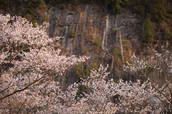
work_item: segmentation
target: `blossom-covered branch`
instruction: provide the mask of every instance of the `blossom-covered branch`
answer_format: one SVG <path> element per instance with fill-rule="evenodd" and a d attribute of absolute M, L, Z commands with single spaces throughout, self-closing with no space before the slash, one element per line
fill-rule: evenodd
<path fill-rule="evenodd" d="M 62 37 L 49 38 L 47 31 L 48 23 L 44 23 L 40 26 L 33 27 L 32 23 L 29 23 L 26 19 L 19 16 L 13 16 L 11 18 L 9 14 L 5 16 L 1 14 L 0 17 L 0 101 L 1 99 L 0 106 L 0 113 L 8 113 L 10 112 L 15 113 L 21 111 L 20 104 L 26 104 L 22 108 L 23 108 L 22 113 L 25 113 L 27 108 L 42 107 L 49 105 L 51 98 L 49 95 L 53 87 L 60 88 L 58 80 L 55 80 L 55 77 L 62 75 L 66 70 L 80 62 L 84 62 L 88 57 L 84 56 L 79 58 L 75 56 L 67 57 L 60 53 L 61 50 L 54 47 L 58 41 Z M 49 90 L 47 88 L 50 86 Z"/>

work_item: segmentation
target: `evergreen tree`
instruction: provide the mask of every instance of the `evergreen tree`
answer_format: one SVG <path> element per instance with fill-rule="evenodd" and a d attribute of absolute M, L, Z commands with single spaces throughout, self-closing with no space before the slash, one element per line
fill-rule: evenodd
<path fill-rule="evenodd" d="M 153 43 L 154 40 L 154 24 L 151 20 L 151 17 L 149 16 L 147 16 L 144 22 L 144 29 L 143 36 L 148 44 L 150 45 L 152 41 Z"/>

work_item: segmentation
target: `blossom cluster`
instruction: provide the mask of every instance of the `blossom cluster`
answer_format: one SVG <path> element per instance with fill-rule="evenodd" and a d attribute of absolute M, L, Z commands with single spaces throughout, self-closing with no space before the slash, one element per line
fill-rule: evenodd
<path fill-rule="evenodd" d="M 160 102 L 164 101 L 164 104 L 166 104 L 169 110 L 170 109 L 171 111 L 172 101 L 172 81 L 171 75 L 172 71 L 172 55 L 170 51 L 165 49 L 162 46 L 161 48 L 160 53 L 155 50 L 151 50 L 151 54 L 147 57 L 143 58 L 136 57 L 134 53 L 129 64 L 127 61 L 127 65 L 124 65 L 123 70 L 127 72 L 134 73 L 132 74 L 137 73 L 146 78 L 149 78 L 149 76 L 147 72 L 146 73 L 146 69 L 154 69 L 150 71 L 155 72 L 157 75 L 153 75 L 153 77 L 160 78 L 161 78 L 163 84 L 164 84 L 160 90 L 157 85 L 157 88 L 155 84 L 153 84 L 153 85 L 157 92 L 163 96 L 163 98 L 158 98 L 162 101 Z M 150 82 L 155 83 L 154 80 L 149 79 Z"/>
<path fill-rule="evenodd" d="M 127 72 L 135 72 L 139 70 L 141 70 L 149 66 L 148 61 L 145 61 L 144 59 L 136 57 L 135 53 L 134 52 L 131 58 L 131 65 L 127 60 L 126 65 L 123 66 L 123 70 Z"/>
<path fill-rule="evenodd" d="M 24 18 L 16 16 L 10 17 L 9 14 L 5 16 L 1 14 L 0 17 L 0 77 L 0 113 L 16 113 L 22 109 L 26 109 L 21 112 L 23 113 L 27 113 L 26 110 L 31 109 L 36 107 L 40 107 L 44 109 L 48 104 L 48 107 L 52 106 L 51 103 L 54 104 L 57 102 L 55 98 L 59 91 L 60 85 L 56 77 L 63 76 L 64 72 L 73 66 L 80 62 L 84 62 L 88 57 L 84 56 L 80 57 L 73 56 L 69 57 L 62 55 L 60 49 L 55 49 L 54 46 L 58 41 L 61 37 L 50 38 L 46 31 L 48 26 L 47 22 L 42 24 L 44 25 L 33 27 L 32 23 L 30 23 Z"/>
<path fill-rule="evenodd" d="M 171 106 L 164 103 L 168 103 L 167 99 L 162 95 L 153 87 L 152 83 L 148 80 L 142 83 L 139 79 L 137 82 L 126 81 L 126 82 L 121 79 L 116 83 L 115 83 L 112 78 L 111 80 L 106 80 L 106 76 L 110 73 L 106 71 L 107 67 L 99 66 L 101 67 L 97 70 L 92 70 L 89 78 L 87 79 L 82 79 L 82 82 L 78 83 L 75 83 L 69 86 L 68 86 L 67 90 L 63 92 L 61 91 L 58 95 L 58 97 L 54 97 L 54 99 L 60 99 L 61 101 L 62 102 L 58 102 L 57 106 L 53 105 L 50 109 L 40 111 L 42 112 L 40 113 L 45 113 L 49 112 L 49 113 L 53 110 L 54 112 L 63 113 L 96 113 L 162 113 L 171 110 Z M 78 88 L 80 85 L 90 88 L 90 92 L 84 92 L 79 96 L 77 96 Z M 163 94 L 168 94 L 169 90 L 165 90 Z"/>
<path fill-rule="evenodd" d="M 109 80 L 108 78 L 109 72 L 107 72 L 108 66 L 104 68 L 101 64 L 98 70 L 92 70 L 89 77 L 79 82 L 69 85 L 65 91 L 61 90 L 60 81 L 56 77 L 62 77 L 67 70 L 80 62 L 84 62 L 89 57 L 77 57 L 75 56 L 67 57 L 61 54 L 60 49 L 53 48 L 61 37 L 49 38 L 48 34 L 46 31 L 48 24 L 46 23 L 42 26 L 33 27 L 27 20 L 21 17 L 10 17 L 10 15 L 0 15 L 0 113 L 38 113 L 36 114 L 71 113 L 75 114 L 78 113 L 160 113 L 172 111 L 171 103 L 169 99 L 171 98 L 170 89 L 165 86 L 159 89 L 151 83 L 149 79 L 143 83 L 139 80 L 136 82 L 126 82 L 121 79 L 116 83 L 113 79 Z M 154 68 L 160 68 L 156 66 L 163 66 L 155 62 L 151 62 L 139 59 L 134 55 L 132 64 L 128 64 L 128 66 L 124 66 L 124 70 L 135 72 L 154 64 Z M 159 58 L 159 60 L 163 60 L 164 56 L 163 55 L 155 54 L 156 57 L 152 58 L 153 59 Z M 79 92 L 80 87 L 84 87 L 88 90 L 86 91 Z M 168 62 L 167 66 L 171 66 L 168 59 L 164 59 Z M 171 82 L 167 85 L 170 86 Z"/>

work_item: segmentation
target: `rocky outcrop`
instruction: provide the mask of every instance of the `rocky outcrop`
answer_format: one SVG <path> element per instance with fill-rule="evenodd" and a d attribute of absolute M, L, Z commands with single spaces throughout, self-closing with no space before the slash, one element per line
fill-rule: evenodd
<path fill-rule="evenodd" d="M 76 52 L 75 48 L 76 48 L 82 44 L 82 46 L 88 45 L 88 41 L 95 42 L 100 39 L 102 42 L 102 47 L 104 50 L 106 49 L 110 50 L 115 43 L 119 44 L 119 36 L 118 32 L 121 31 L 121 34 L 122 38 L 133 39 L 138 39 L 140 38 L 141 26 L 141 21 L 133 14 L 129 11 L 127 11 L 121 14 L 115 16 L 108 13 L 106 9 L 107 8 L 102 7 L 87 5 L 83 5 L 85 6 L 79 6 L 75 11 L 71 11 L 67 9 L 60 10 L 60 9 L 54 7 L 49 10 L 49 18 L 50 26 L 49 30 L 50 36 L 64 36 L 64 39 L 62 45 L 72 54 L 76 54 Z M 74 38 L 70 38 L 70 30 L 74 30 L 76 33 Z"/>
<path fill-rule="evenodd" d="M 108 12 L 105 7 L 93 6 L 89 5 L 85 5 L 83 6 L 79 6 L 74 10 L 64 9 L 60 9 L 56 7 L 52 7 L 49 11 L 49 20 L 50 24 L 49 31 L 50 36 L 64 36 L 64 38 L 61 42 L 61 46 L 66 55 L 70 55 L 69 56 L 73 54 L 78 55 L 85 55 L 94 57 L 96 48 L 95 46 L 99 46 L 98 48 L 101 48 L 101 56 L 107 60 L 104 61 L 110 61 L 108 60 L 107 59 L 112 59 L 113 57 L 113 49 L 118 48 L 122 53 L 123 49 L 124 48 L 120 48 L 122 44 L 122 47 L 130 44 L 135 46 L 138 45 L 138 41 L 141 37 L 142 26 L 141 21 L 137 18 L 135 14 L 133 14 L 129 11 L 125 11 L 124 13 L 116 15 L 116 16 L 113 15 Z M 113 64 L 113 60 L 111 60 L 111 66 L 112 66 L 111 70 L 113 70 L 114 66 Z M 129 40 L 129 42 L 125 42 L 125 40 Z M 103 61 L 98 62 L 103 64 Z M 131 48 L 133 46 L 131 46 L 127 48 Z M 73 31 L 76 33 L 71 33 Z M 115 75 L 114 73 L 111 75 Z M 121 40 L 120 38 L 121 35 Z M 100 44 L 101 41 L 101 46 Z"/>

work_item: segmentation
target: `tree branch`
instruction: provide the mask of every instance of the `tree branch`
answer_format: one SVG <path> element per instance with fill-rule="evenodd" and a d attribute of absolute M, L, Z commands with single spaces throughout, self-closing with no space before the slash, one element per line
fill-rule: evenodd
<path fill-rule="evenodd" d="M 5 96 L 1 98 L 0 97 L 0 101 L 1 101 L 15 94 L 25 90 L 27 89 L 35 83 L 39 81 L 45 77 L 44 75 L 42 78 L 41 76 L 41 78 L 36 80 L 29 84 L 24 88 L 19 90 L 17 90 L 12 93 Z"/>

